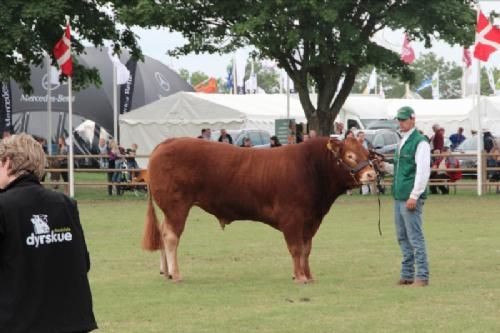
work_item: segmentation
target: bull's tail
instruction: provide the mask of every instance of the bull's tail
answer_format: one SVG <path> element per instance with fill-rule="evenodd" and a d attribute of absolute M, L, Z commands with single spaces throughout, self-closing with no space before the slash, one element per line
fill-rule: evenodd
<path fill-rule="evenodd" d="M 158 222 L 152 198 L 152 194 L 148 185 L 148 205 L 145 224 L 144 227 L 144 231 L 142 243 L 142 248 L 149 251 L 154 251 L 159 250 L 162 246 L 161 234 L 159 228 Z"/>

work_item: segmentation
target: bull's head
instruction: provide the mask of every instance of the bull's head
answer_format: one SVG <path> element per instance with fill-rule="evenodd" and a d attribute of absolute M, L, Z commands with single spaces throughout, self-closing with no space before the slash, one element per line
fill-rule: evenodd
<path fill-rule="evenodd" d="M 369 153 L 355 138 L 346 138 L 344 141 L 340 142 L 334 139 L 330 139 L 328 143 L 327 148 L 334 154 L 337 159 L 337 163 L 348 171 L 357 185 L 365 184 L 373 182 L 376 180 L 377 174 L 371 162 Z"/>

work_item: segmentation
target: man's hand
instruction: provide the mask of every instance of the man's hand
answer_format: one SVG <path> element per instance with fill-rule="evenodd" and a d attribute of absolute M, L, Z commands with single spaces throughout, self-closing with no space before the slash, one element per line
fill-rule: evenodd
<path fill-rule="evenodd" d="M 385 162 L 377 158 L 376 160 L 375 158 L 375 163 L 378 169 L 379 170 L 383 172 L 385 171 Z"/>
<path fill-rule="evenodd" d="M 413 199 L 414 198 L 409 198 L 406 203 L 406 207 L 407 209 L 412 211 L 416 209 L 416 206 L 417 200 Z"/>

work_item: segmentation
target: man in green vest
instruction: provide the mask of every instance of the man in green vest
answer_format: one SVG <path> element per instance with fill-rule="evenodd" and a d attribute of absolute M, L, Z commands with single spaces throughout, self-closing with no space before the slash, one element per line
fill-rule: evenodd
<path fill-rule="evenodd" d="M 409 285 L 417 287 L 427 286 L 429 282 L 429 272 L 425 241 L 423 231 L 422 211 L 426 194 L 427 183 L 430 175 L 430 146 L 425 137 L 415 129 L 415 112 L 410 106 L 404 106 L 398 110 L 396 117 L 399 122 L 402 138 L 394 158 L 394 164 L 381 162 L 381 168 L 393 175 L 392 193 L 395 200 L 395 221 L 397 238 L 400 246 L 403 258 L 400 279 L 397 285 Z"/>

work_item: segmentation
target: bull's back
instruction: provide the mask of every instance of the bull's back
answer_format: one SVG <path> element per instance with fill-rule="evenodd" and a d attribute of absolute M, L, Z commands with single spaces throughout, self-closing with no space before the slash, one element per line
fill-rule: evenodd
<path fill-rule="evenodd" d="M 150 158 L 149 168 L 152 195 L 160 206 L 162 200 L 178 200 L 198 205 L 216 216 L 231 219 L 254 219 L 261 220 L 263 216 L 270 216 L 274 206 L 294 202 L 294 192 L 308 182 L 307 169 L 300 159 L 304 159 L 297 147 L 262 149 L 242 148 L 222 143 L 208 142 L 203 140 L 186 138 L 166 141 L 157 147 Z M 295 201 L 308 200 L 302 197 Z"/>

